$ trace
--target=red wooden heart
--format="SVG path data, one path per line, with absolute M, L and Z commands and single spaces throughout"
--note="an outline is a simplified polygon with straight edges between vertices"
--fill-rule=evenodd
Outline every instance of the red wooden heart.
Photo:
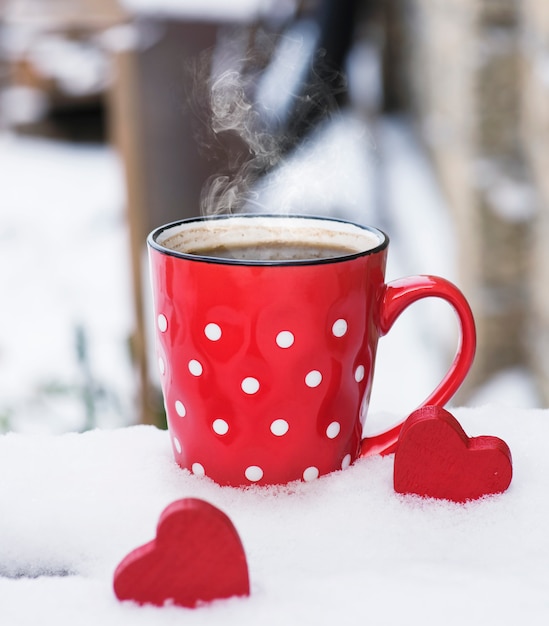
M 195 607 L 200 603 L 228 597 L 249 595 L 249 580 L 247 562 L 241 541 L 230 519 L 220 510 L 203 500 L 189 498 L 175 501 L 163 511 L 158 522 L 156 539 L 134 550 L 121 561 L 114 574 L 114 590 L 118 600 L 132 600 L 140 604 L 150 604 L 161 606 L 168 601 L 180 606 Z
M 485 495 L 503 492 L 509 487 L 512 477 L 512 464 L 511 453 L 506 443 L 497 437 L 485 436 L 469 438 L 453 415 L 439 406 L 426 406 L 413 412 L 404 424 L 400 434 L 394 462 L 394 491 L 460 502 L 477 499 Z

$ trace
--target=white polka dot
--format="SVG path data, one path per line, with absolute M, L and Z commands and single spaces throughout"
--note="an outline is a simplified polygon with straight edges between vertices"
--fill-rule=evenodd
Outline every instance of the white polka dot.
M 289 429 L 289 425 L 287 421 L 282 419 L 278 419 L 273 421 L 270 427 L 272 433 L 277 436 L 282 436 L 287 433 Z
M 322 374 L 317 370 L 312 370 L 307 374 L 305 378 L 305 382 L 307 386 L 313 388 L 319 386 L 322 380 Z
M 341 466 L 342 469 L 346 469 L 350 466 L 351 462 L 351 456 L 352 455 L 348 454 L 343 458 Z
M 245 475 L 248 480 L 252 482 L 256 482 L 260 480 L 263 476 L 263 471 L 261 467 L 257 466 L 249 466 L 245 471 Z
M 158 367 L 161 375 L 164 375 L 166 370 L 165 363 L 162 357 L 159 357 L 158 360 Z
M 178 454 L 180 454 L 182 450 L 181 445 L 178 439 L 174 437 L 173 439 L 174 447 L 175 447 Z
M 303 478 L 306 482 L 314 480 L 319 477 L 319 471 L 317 467 L 311 466 L 306 469 L 303 473 Z
M 202 464 L 196 462 L 192 464 L 191 470 L 193 474 L 199 477 L 204 477 L 205 475 L 205 469 Z
M 335 421 L 331 423 L 330 423 L 326 430 L 326 434 L 328 438 L 333 439 L 337 437 L 340 432 L 341 426 L 339 422 Z
M 175 403 L 175 409 L 177 413 L 180 417 L 185 417 L 186 413 L 186 408 L 182 402 L 178 400 Z
M 204 331 L 207 338 L 212 341 L 217 341 L 221 338 L 222 332 L 220 326 L 214 323 L 208 323 L 205 328 Z
M 168 326 L 167 318 L 163 314 L 159 314 L 157 318 L 157 324 L 160 331 L 164 333 L 167 330 Z
M 356 369 L 354 375 L 356 382 L 360 382 L 364 379 L 365 373 L 365 369 L 363 365 L 359 365 Z
M 260 387 L 259 381 L 256 378 L 248 377 L 242 380 L 241 386 L 242 390 L 247 394 L 251 395 L 256 394 Z
M 341 337 L 345 335 L 348 329 L 348 325 L 345 319 L 340 318 L 334 323 L 332 327 L 332 331 L 333 335 L 337 337 Z
M 199 376 L 203 373 L 203 369 L 202 364 L 198 361 L 194 359 L 191 359 L 188 364 L 188 368 L 190 372 L 193 376 Z
M 215 432 L 219 435 L 224 435 L 228 432 L 229 428 L 228 424 L 225 420 L 221 419 L 217 419 L 213 422 L 212 426 L 214 431 Z
M 289 331 L 282 331 L 277 334 L 276 341 L 277 345 L 281 348 L 288 348 L 294 344 L 295 338 L 293 334 Z

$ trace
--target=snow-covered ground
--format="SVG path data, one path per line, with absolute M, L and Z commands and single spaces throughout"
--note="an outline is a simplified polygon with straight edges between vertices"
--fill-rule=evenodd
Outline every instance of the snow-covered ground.
M 0 621 L 9 626 L 30 626 L 37 623 L 47 626 L 192 625 L 271 625 L 328 626 L 365 621 L 376 626 L 410 624 L 460 626 L 515 626 L 519 624 L 542 626 L 549 621 L 549 540 L 546 523 L 549 507 L 549 456 L 545 453 L 549 427 L 548 411 L 501 408 L 455 409 L 455 414 L 470 435 L 491 434 L 503 437 L 512 450 L 515 475 L 508 492 L 463 505 L 398 495 L 392 489 L 392 457 L 363 459 L 347 469 L 311 482 L 276 488 L 234 489 L 220 486 L 179 469 L 173 462 L 167 432 L 144 426 L 41 438 L 12 434 L 0 437 Z M 114 569 L 128 552 L 154 538 L 159 515 L 169 503 L 185 497 L 200 497 L 225 512 L 232 520 L 242 540 L 249 564 L 251 597 L 226 600 L 196 609 L 142 607 L 117 601 L 112 586 Z
M 133 421 L 134 382 L 131 367 L 128 341 L 132 325 L 131 294 L 129 283 L 129 256 L 124 213 L 124 190 L 120 164 L 111 148 L 99 146 L 78 146 L 5 134 L 0 136 L 0 290 L 3 296 L 0 311 L 0 415 L 2 430 L 57 432 L 82 429 L 87 425 L 86 392 L 94 397 L 97 426 L 121 425 Z M 84 344 L 85 357 L 78 360 L 78 344 Z

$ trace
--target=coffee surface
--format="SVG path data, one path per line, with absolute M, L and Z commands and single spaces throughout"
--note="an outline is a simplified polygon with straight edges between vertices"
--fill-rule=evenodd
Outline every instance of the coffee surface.
M 188 250 L 190 254 L 222 259 L 260 261 L 284 261 L 325 259 L 351 255 L 357 253 L 356 249 L 347 247 L 320 243 L 294 242 L 271 242 L 251 244 L 219 246 Z

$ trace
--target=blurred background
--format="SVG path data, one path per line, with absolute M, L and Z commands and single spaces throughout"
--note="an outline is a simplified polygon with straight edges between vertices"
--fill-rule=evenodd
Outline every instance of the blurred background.
M 382 227 L 392 239 L 387 279 L 418 273 L 439 274 L 457 283 L 468 298 L 477 321 L 478 347 L 474 368 L 453 403 L 461 405 L 496 403 L 526 407 L 547 407 L 549 396 L 549 236 L 549 102 L 549 4 L 541 0 L 91 0 L 0 0 L 0 431 L 51 433 L 163 421 L 163 407 L 156 376 L 145 240 L 150 229 L 178 218 L 220 211 L 280 211 L 332 215 Z M 372 404 L 373 416 L 405 416 L 433 389 L 452 360 L 456 342 L 455 318 L 444 302 L 420 302 L 404 314 L 380 346 Z

